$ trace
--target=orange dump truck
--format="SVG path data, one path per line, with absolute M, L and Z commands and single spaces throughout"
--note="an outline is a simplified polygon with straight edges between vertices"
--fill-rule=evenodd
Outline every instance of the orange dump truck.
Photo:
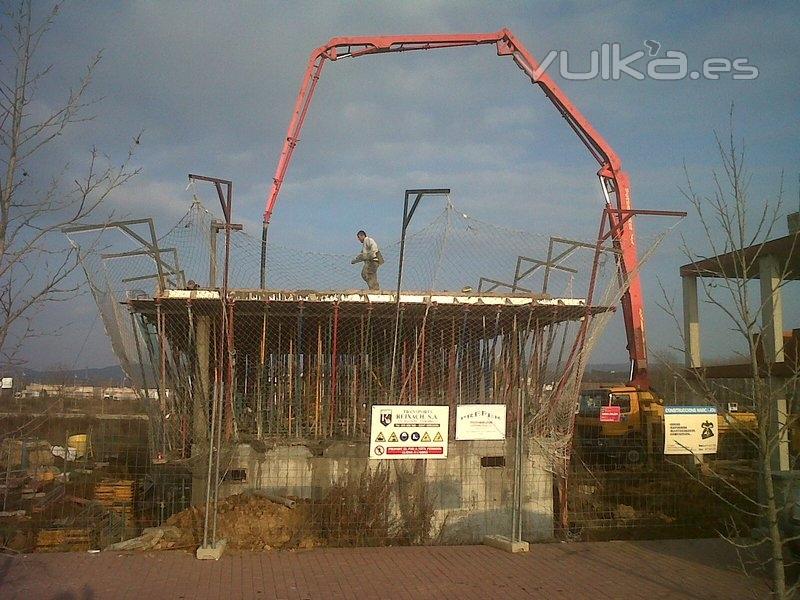
M 642 390 L 629 386 L 614 386 L 605 388 L 589 389 L 581 391 L 575 426 L 575 444 L 587 453 L 619 459 L 630 464 L 640 463 L 648 455 L 662 455 L 664 446 L 664 401 L 651 390 Z M 717 458 L 746 458 L 754 455 L 754 448 L 745 437 L 755 433 L 757 423 L 755 414 L 748 412 L 739 412 L 734 409 L 718 415 L 719 444 Z

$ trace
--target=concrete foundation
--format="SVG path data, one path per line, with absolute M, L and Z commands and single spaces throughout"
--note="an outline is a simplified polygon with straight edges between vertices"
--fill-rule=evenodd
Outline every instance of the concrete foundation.
M 378 461 L 368 459 L 368 443 L 335 442 L 317 456 L 305 445 L 280 446 L 261 453 L 248 444 L 241 444 L 235 449 L 228 469 L 230 474 L 234 469 L 241 480 L 222 482 L 220 498 L 250 489 L 259 489 L 271 494 L 322 500 L 331 486 L 347 481 L 348 477 L 357 477 L 367 469 L 387 467 L 395 484 L 392 505 L 397 507 L 397 498 L 405 492 L 398 483 L 397 472 L 421 472 L 434 499 L 434 514 L 431 537 L 441 543 L 481 543 L 486 535 L 511 535 L 512 517 L 514 441 L 450 441 L 447 459 L 438 460 Z M 547 469 L 548 462 L 538 443 L 527 443 L 522 456 L 522 485 L 521 504 L 522 538 L 529 541 L 539 541 L 553 538 L 553 477 Z M 205 490 L 205 478 L 198 472 L 193 482 L 193 502 L 201 503 Z
M 499 549 L 506 552 L 512 553 L 529 552 L 529 543 L 525 541 L 515 541 L 505 536 L 497 535 L 490 535 L 483 538 L 483 545 L 485 545 Z
M 205 547 L 202 546 L 197 549 L 196 554 L 196 558 L 199 560 L 219 560 L 224 552 L 226 545 L 226 539 L 216 541 L 216 544 Z

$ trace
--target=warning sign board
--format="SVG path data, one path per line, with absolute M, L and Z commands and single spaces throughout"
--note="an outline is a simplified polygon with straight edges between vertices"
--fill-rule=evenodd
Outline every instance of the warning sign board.
M 601 423 L 606 422 L 612 422 L 616 423 L 620 422 L 621 418 L 621 406 L 600 406 L 599 420 Z
M 502 404 L 475 404 L 471 405 L 458 405 L 456 412 L 456 440 L 504 440 L 506 429 L 506 406 Z
M 415 459 L 430 458 L 439 459 L 447 457 L 449 406 L 422 406 L 376 405 L 372 407 L 370 459 Z
M 668 406 L 664 408 L 665 414 L 664 429 L 665 441 L 664 450 L 665 454 L 712 454 L 717 452 L 718 436 L 718 421 L 716 408 L 712 406 Z

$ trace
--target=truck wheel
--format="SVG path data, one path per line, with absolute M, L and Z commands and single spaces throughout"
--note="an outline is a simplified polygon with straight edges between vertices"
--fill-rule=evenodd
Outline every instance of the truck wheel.
M 633 465 L 639 464 L 642 460 L 643 456 L 643 451 L 639 448 L 631 448 L 625 453 L 627 463 Z

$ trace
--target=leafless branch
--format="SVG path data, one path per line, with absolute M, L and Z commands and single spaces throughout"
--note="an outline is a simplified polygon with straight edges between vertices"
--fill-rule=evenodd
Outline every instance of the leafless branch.
M 4 63 L 9 66 L 0 83 L 0 264 L 0 362 L 13 363 L 27 341 L 40 335 L 35 318 L 45 306 L 71 299 L 84 292 L 83 285 L 74 275 L 79 268 L 80 250 L 68 246 L 60 233 L 65 226 L 81 222 L 94 215 L 112 193 L 138 174 L 140 170 L 132 166 L 133 155 L 141 133 L 134 138 L 121 165 L 116 165 L 95 148 L 91 149 L 85 170 L 76 176 L 70 164 L 57 168 L 41 189 L 37 189 L 25 166 L 27 161 L 61 136 L 68 127 L 93 118 L 87 110 L 99 100 L 87 98 L 93 76 L 102 59 L 102 51 L 91 57 L 82 76 L 67 92 L 64 99 L 41 116 L 33 117 L 31 108 L 40 84 L 55 68 L 50 64 L 38 69 L 33 66 L 41 41 L 54 23 L 60 7 L 57 3 L 38 21 L 34 21 L 31 0 L 21 0 L 11 14 L 11 26 L 0 31 L 4 55 L 12 58 Z M 68 174 L 73 181 L 71 187 L 64 183 Z

